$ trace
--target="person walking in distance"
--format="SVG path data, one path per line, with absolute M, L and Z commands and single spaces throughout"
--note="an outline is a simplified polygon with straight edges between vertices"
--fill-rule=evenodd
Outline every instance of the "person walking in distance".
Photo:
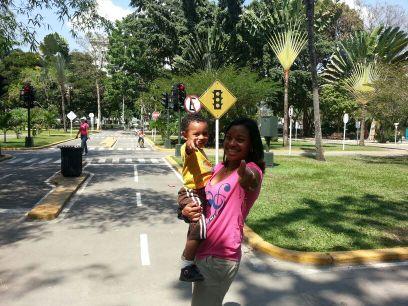
M 145 136 L 143 128 L 139 130 L 138 135 L 138 143 L 140 148 L 143 148 L 144 146 L 144 138 Z
M 181 154 L 183 162 L 183 168 L 182 173 L 184 186 L 178 191 L 178 200 L 179 206 L 178 217 L 190 223 L 187 236 L 187 241 L 182 255 L 180 276 L 179 280 L 189 282 L 201 281 L 204 279 L 198 268 L 194 263 L 196 252 L 200 242 L 206 238 L 206 228 L 204 215 L 197 221 L 190 221 L 182 216 L 181 212 L 185 206 L 191 204 L 197 207 L 204 207 L 206 201 L 204 188 L 208 180 L 212 174 L 212 166 L 203 150 L 208 141 L 208 123 L 204 118 L 197 114 L 190 114 L 182 119 L 182 136 L 186 141 L 181 148 Z
M 226 129 L 225 133 L 223 161 L 215 166 L 213 173 L 205 188 L 207 203 L 204 212 L 207 231 L 206 239 L 201 242 L 197 250 L 195 263 L 204 277 L 203 281 L 194 283 L 192 301 L 191 306 L 221 306 L 224 298 L 238 270 L 241 258 L 241 245 L 243 237 L 243 228 L 245 220 L 252 206 L 259 196 L 265 165 L 263 160 L 264 154 L 262 142 L 257 124 L 253 119 L 242 118 L 233 121 Z M 182 215 L 194 222 L 202 217 L 201 209 L 194 205 L 188 203 L 182 211 Z
M 85 117 L 82 117 L 80 127 L 77 133 L 76 137 L 77 139 L 80 134 L 81 140 L 82 155 L 86 155 L 88 154 L 87 141 L 89 138 L 89 126 Z

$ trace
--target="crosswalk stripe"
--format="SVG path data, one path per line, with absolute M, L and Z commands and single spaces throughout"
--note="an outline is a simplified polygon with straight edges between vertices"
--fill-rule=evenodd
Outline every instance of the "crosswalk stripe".
M 145 159 L 141 158 L 140 159 L 139 157 L 138 162 L 142 163 L 145 163 Z
M 103 147 L 99 147 L 98 150 L 99 151 L 101 151 L 105 149 Z
M 13 164 L 21 161 L 22 160 L 24 159 L 22 158 L 15 158 L 17 159 L 13 159 L 7 162 L 8 163 L 9 163 Z
M 22 162 L 25 163 L 31 163 L 35 161 L 36 159 L 37 161 L 37 158 L 33 158 L 25 161 Z
M 112 163 L 119 163 L 119 158 L 113 158 Z
M 58 159 L 53 162 L 54 164 L 59 163 L 60 163 L 60 159 Z
M 158 163 L 161 162 L 157 159 L 152 158 L 151 161 L 153 163 Z
M 127 158 L 125 161 L 125 162 L 130 163 L 132 162 L 132 159 L 131 158 Z
M 106 162 L 106 158 L 99 158 L 98 161 L 98 163 L 105 163 Z
M 117 150 L 121 151 L 125 149 L 123 148 L 118 148 Z
M 39 162 L 39 164 L 43 164 L 47 163 L 53 159 L 51 158 L 47 158 Z

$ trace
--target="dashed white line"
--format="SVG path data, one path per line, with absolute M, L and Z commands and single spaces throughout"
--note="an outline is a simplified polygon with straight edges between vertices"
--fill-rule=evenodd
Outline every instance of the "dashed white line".
M 150 265 L 150 260 L 148 247 L 148 243 L 147 234 L 140 234 L 140 239 L 141 257 L 141 262 L 143 266 Z
M 44 164 L 52 160 L 52 158 L 47 158 L 39 162 L 39 164 Z
M 37 158 L 34 158 L 27 160 L 22 163 L 31 163 L 36 160 L 37 160 Z
M 17 158 L 15 159 L 11 159 L 13 160 L 6 162 L 11 164 L 19 162 L 23 160 L 23 158 Z
M 140 192 L 136 192 L 136 203 L 138 207 L 142 206 L 141 198 L 141 194 Z
M 143 163 L 147 162 L 144 160 L 146 159 L 141 158 L 140 159 L 139 157 L 138 162 Z
M 98 163 L 105 163 L 106 162 L 106 158 L 99 158 L 98 161 Z
M 152 157 L 151 161 L 152 163 L 156 163 L 154 164 L 161 162 L 157 159 L 153 159 Z
M 132 159 L 130 158 L 128 158 L 126 159 L 125 160 L 126 163 L 131 163 L 132 161 Z
M 137 182 L 138 182 L 138 175 L 137 166 L 135 163 L 134 168 L 134 181 Z

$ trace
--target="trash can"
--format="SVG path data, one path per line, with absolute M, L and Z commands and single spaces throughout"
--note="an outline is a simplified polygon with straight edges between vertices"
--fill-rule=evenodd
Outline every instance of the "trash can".
M 60 146 L 61 152 L 61 172 L 63 176 L 68 177 L 77 177 L 81 175 L 82 171 L 82 148 L 79 146 Z

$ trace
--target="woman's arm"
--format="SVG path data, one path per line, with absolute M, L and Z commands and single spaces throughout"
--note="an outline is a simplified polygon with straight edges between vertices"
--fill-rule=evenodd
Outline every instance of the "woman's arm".
M 256 189 L 259 185 L 260 180 L 260 176 L 258 172 L 254 170 L 247 166 L 246 161 L 242 160 L 237 172 L 238 172 L 239 178 L 239 182 L 242 188 L 247 191 L 252 191 Z

